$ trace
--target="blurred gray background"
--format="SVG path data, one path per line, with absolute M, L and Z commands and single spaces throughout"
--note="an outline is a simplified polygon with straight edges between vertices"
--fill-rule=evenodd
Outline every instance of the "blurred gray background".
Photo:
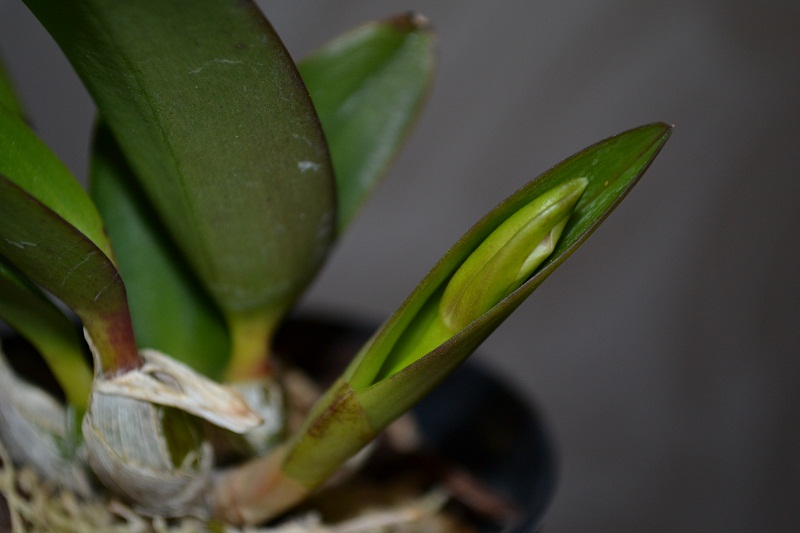
M 797 531 L 800 526 L 800 235 L 800 183 L 797 160 L 800 153 L 800 4 L 794 0 L 718 1 L 567 0 L 536 2 L 410 0 L 260 3 L 297 59 L 326 40 L 363 21 L 414 8 L 430 17 L 440 34 L 439 75 L 429 105 L 394 170 L 344 238 L 303 305 L 312 309 L 346 310 L 349 315 L 378 321 L 389 315 L 444 250 L 482 214 L 529 179 L 584 146 L 630 127 L 661 120 L 677 125 L 672 138 L 638 187 L 595 235 L 486 344 L 477 358 L 495 369 L 545 413 L 560 450 L 562 482 L 547 518 L 547 531 Z M 79 176 L 83 176 L 93 106 L 61 55 L 19 0 L 0 0 L 0 48 L 40 134 Z

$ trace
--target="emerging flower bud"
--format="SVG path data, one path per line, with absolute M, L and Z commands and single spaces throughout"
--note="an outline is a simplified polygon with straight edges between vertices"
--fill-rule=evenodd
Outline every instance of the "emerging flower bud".
M 531 201 L 506 219 L 482 241 L 450 277 L 440 297 L 433 297 L 426 302 L 400 337 L 376 377 L 376 381 L 395 374 L 439 346 L 489 310 L 525 282 L 553 251 L 570 216 L 588 184 L 587 178 L 575 178 L 553 188 Z
M 461 330 L 519 287 L 553 251 L 565 225 L 588 183 L 587 178 L 576 178 L 551 189 L 516 212 L 492 232 L 467 259 L 452 276 L 446 288 L 439 307 L 440 317 L 449 330 L 454 333 Z

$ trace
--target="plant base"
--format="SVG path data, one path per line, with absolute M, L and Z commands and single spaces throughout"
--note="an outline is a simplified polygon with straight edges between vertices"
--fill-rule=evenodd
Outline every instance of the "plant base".
M 27 533 L 51 532 L 76 533 L 98 532 L 115 533 L 389 533 L 450 533 L 464 530 L 442 515 L 441 511 L 448 498 L 443 492 L 435 491 L 422 497 L 391 508 L 365 510 L 356 517 L 331 525 L 324 524 L 318 512 L 308 511 L 273 527 L 239 529 L 215 522 L 208 522 L 193 518 L 170 520 L 142 516 L 129 507 L 116 500 L 102 497 L 88 501 L 69 491 L 56 488 L 41 482 L 38 476 L 28 468 L 16 468 L 12 463 L 5 448 L 0 444 L 0 532 Z

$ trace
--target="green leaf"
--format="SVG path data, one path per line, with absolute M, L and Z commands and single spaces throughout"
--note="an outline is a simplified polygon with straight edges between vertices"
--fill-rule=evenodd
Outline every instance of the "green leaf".
M 120 2 L 116 0 L 78 0 L 69 2 L 25 1 L 58 43 L 87 86 L 141 184 L 182 252 L 231 324 L 234 357 L 242 367 L 264 356 L 264 345 L 275 323 L 320 267 L 332 241 L 335 221 L 335 187 L 327 147 L 318 119 L 295 66 L 273 29 L 250 0 L 204 0 Z
M 88 196 L 63 165 L 20 119 L 4 108 L 0 108 L 0 254 L 31 279 L 60 299 L 78 314 L 104 357 L 104 370 L 135 368 L 139 362 L 132 335 L 124 287 L 111 257 L 111 250 L 99 216 Z
M 621 200 L 644 172 L 669 137 L 670 127 L 664 124 L 653 124 L 628 131 L 594 145 L 574 155 L 536 178 L 503 202 L 482 219 L 455 244 L 421 282 L 404 303 L 365 346 L 342 375 L 311 410 L 302 427 L 288 444 L 282 467 L 283 475 L 309 490 L 320 484 L 348 458 L 354 454 L 396 418 L 408 410 L 460 365 L 522 302 L 543 280 L 577 248 Z M 469 278 L 471 257 L 492 264 L 495 253 L 486 253 L 484 246 L 495 248 L 497 240 L 507 243 L 530 226 L 537 232 L 545 227 L 535 216 L 532 226 L 517 220 L 519 212 L 529 219 L 532 204 L 534 213 L 549 212 L 548 204 L 558 205 L 567 198 L 571 210 L 575 199 L 569 189 L 576 189 L 580 197 L 555 249 L 524 283 L 457 332 L 449 331 L 439 346 L 418 354 L 410 361 L 402 354 L 392 354 L 398 348 L 417 353 L 409 337 L 426 342 L 425 335 L 417 335 L 436 320 L 447 285 L 465 264 Z M 535 249 L 540 239 L 532 238 L 528 248 Z M 405 363 L 405 368 L 394 365 L 399 359 Z M 391 372 L 383 371 L 388 360 Z M 515 244 L 510 249 L 519 255 Z
M 66 315 L 59 309 L 34 285 L 17 270 L 0 257 L 0 318 L 28 340 L 44 358 L 64 392 L 68 402 L 80 412 L 85 411 L 88 398 L 91 387 L 92 373 L 83 354 L 83 343 L 74 325 Z
M 433 79 L 435 38 L 426 19 L 417 13 L 408 13 L 385 21 L 366 24 L 335 39 L 297 64 L 314 102 L 329 144 L 336 177 L 339 206 L 338 232 L 342 231 L 351 220 L 361 203 L 383 175 L 418 115 Z
M 480 221 L 451 248 L 364 349 L 345 373 L 345 378 L 357 392 L 359 403 L 368 415 L 374 427 L 381 428 L 411 407 L 455 369 L 570 255 L 577 249 L 621 201 L 649 166 L 669 137 L 672 128 L 660 122 L 630 130 L 600 142 L 574 155 L 542 174 L 507 199 Z M 380 375 L 380 369 L 420 310 L 430 301 L 437 298 L 452 275 L 479 245 L 501 224 L 531 201 L 547 191 L 576 178 L 587 178 L 588 184 L 551 255 L 536 269 L 529 279 L 497 304 L 442 344 L 403 369 L 387 376 Z
M 11 112 L 16 115 L 21 117 L 25 115 L 20 101 L 16 93 L 2 61 L 0 61 L 0 106 L 4 106 Z
M 181 361 L 210 377 L 217 379 L 226 365 L 229 352 L 229 343 L 223 318 L 203 290 L 168 236 L 136 182 L 110 131 L 103 123 L 96 127 L 90 176 L 90 192 L 106 224 L 107 230 L 114 245 L 121 275 L 125 281 L 136 340 L 139 347 L 156 349 Z
M 47 298 L 31 281 L 0 256 L 0 318 L 29 341 L 43 357 L 65 394 L 67 401 L 80 413 L 85 411 L 92 380 L 91 371 L 83 355 L 83 343 L 70 319 Z M 1 61 L 0 62 L 0 106 L 4 106 L 11 115 L 22 118 L 24 114 L 21 104 Z M 10 121 L 10 128 L 2 130 L 7 144 L 0 138 L 5 162 L 0 164 L 3 168 L 12 167 L 11 157 L 15 157 L 9 147 L 12 135 L 19 134 L 30 141 L 29 131 L 17 122 Z M 16 165 L 25 164 L 19 160 Z M 6 117 L 0 120 L 10 120 Z
M 23 122 L 20 116 L 7 109 L 0 108 L 0 172 L 50 209 L 83 234 L 107 256 L 112 257 L 110 243 L 104 232 L 103 223 L 87 194 L 65 166 L 39 139 L 29 126 Z

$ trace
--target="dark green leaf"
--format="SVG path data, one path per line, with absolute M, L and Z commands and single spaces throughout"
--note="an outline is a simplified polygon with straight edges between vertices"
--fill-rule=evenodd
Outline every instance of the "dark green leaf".
M 336 177 L 339 203 L 338 231 L 343 231 L 364 199 L 383 175 L 418 114 L 433 79 L 435 38 L 426 19 L 419 14 L 409 13 L 386 21 L 366 24 L 335 39 L 299 63 L 298 67 L 314 102 L 329 144 Z
M 138 365 L 138 357 L 132 337 L 124 287 L 111 257 L 111 250 L 99 216 L 88 196 L 63 165 L 20 119 L 4 108 L 0 108 L 0 253 L 26 276 L 59 298 L 79 315 L 100 350 L 109 369 L 129 368 Z
M 78 0 L 67 2 L 25 0 L 29 7 L 53 36 L 87 86 L 149 198 L 199 278 L 232 323 L 246 323 L 248 327 L 233 327 L 233 331 L 266 331 L 316 273 L 331 243 L 335 221 L 335 187 L 325 139 L 307 92 L 294 65 L 278 37 L 253 3 L 245 0 L 141 0 L 129 3 L 112 0 Z M 250 342 L 264 345 L 266 338 Z
M 197 370 L 213 378 L 219 378 L 229 356 L 229 343 L 223 318 L 203 290 L 169 238 L 143 194 L 109 131 L 103 124 L 96 128 L 91 170 L 90 191 L 105 222 L 110 237 L 114 245 L 120 271 L 125 281 L 137 344 L 143 348 L 154 348 L 190 365 Z
M 107 256 L 112 257 L 110 244 L 104 232 L 102 221 L 94 206 L 86 193 L 65 166 L 38 138 L 20 116 L 4 108 L 0 108 L 0 173 L 52 210 L 89 239 Z

